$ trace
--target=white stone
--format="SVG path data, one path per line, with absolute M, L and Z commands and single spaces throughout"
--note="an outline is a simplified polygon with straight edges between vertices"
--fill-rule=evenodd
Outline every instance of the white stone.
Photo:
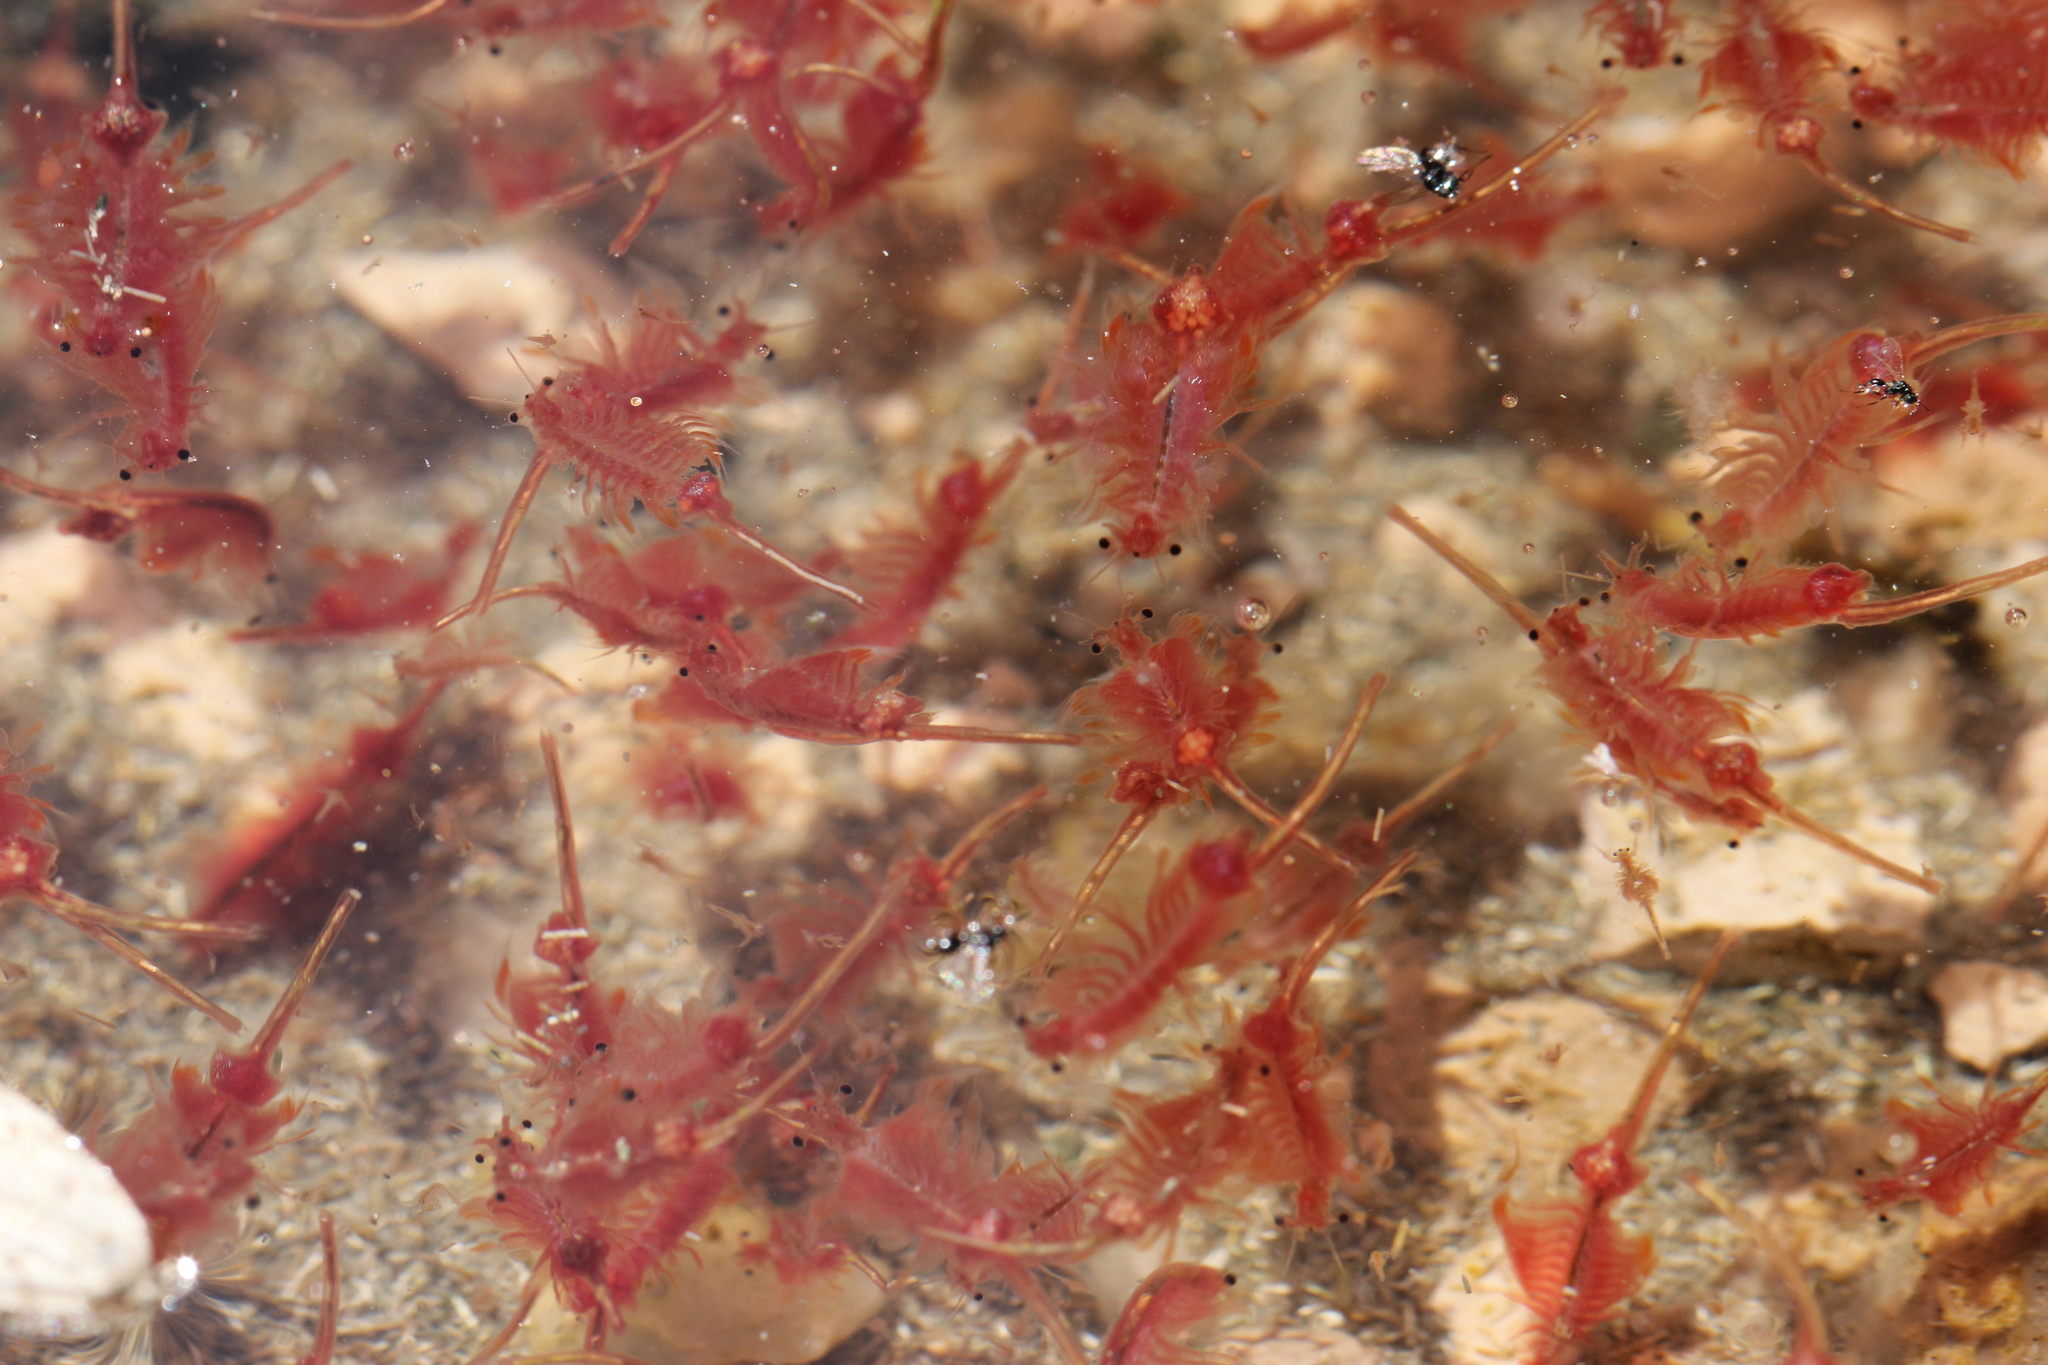
M 2048 1039 L 2048 979 L 2039 972 L 1992 962 L 1956 962 L 1940 968 L 1929 985 L 1929 993 L 1942 1013 L 1944 1047 L 1950 1056 L 1987 1073 L 1994 1071 L 2007 1057 L 2032 1050 Z
M 143 1216 L 112 1173 L 48 1112 L 15 1090 L 0 1085 L 0 1326 L 27 1333 L 58 1333 L 85 1329 L 104 1313 L 140 1307 L 154 1297 L 149 1233 Z

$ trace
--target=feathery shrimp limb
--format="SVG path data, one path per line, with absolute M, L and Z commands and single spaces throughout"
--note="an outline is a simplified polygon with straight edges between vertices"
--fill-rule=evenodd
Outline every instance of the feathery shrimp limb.
M 1359 739 L 1379 697 L 1389 682 L 1388 674 L 1380 673 L 1369 679 L 1340 739 L 1315 780 L 1279 825 L 1273 827 L 1253 852 L 1250 861 L 1255 867 L 1267 862 L 1297 836 L 1307 821 L 1329 796 Z
M 854 934 L 841 947 L 772 1028 L 759 1039 L 753 1051 L 767 1057 L 786 1043 L 863 953 L 884 931 L 893 906 L 887 894 L 877 897 L 876 902 Z M 1005 824 L 1041 799 L 1048 790 L 1043 785 L 1034 787 L 975 824 L 939 867 L 939 874 L 946 879 L 956 876 L 973 854 Z
M 1814 819 L 1772 793 L 1764 793 L 1758 798 L 1782 823 L 1859 861 L 1893 879 L 1914 887 L 1930 895 L 1939 895 L 1945 887 L 1941 881 L 1924 872 L 1916 873 L 1879 855 Z
M 1940 588 L 1880 602 L 1855 604 L 1844 609 L 1834 620 L 1847 626 L 1867 626 L 1887 623 L 2001 588 L 2048 571 L 2048 555 L 1999 571 L 1982 575 Z
M 1114 868 L 1128 850 L 1142 835 L 1160 809 L 1155 805 L 1133 807 L 1120 824 L 1115 836 L 1091 869 L 1078 891 L 1072 905 L 1051 934 L 1034 963 L 1034 970 L 1049 963 L 1082 918 Z

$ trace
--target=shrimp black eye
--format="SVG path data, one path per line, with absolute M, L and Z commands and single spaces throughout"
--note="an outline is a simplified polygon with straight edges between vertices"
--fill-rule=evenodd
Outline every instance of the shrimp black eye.
M 1099 548 L 1106 549 L 1110 548 L 1112 543 L 1109 537 L 1105 536 L 1100 538 L 1098 542 Z

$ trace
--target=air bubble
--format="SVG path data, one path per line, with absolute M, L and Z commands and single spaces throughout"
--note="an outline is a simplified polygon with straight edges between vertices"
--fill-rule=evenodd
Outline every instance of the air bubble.
M 1518 396 L 1512 393 L 1506 393 L 1501 398 L 1501 405 L 1505 408 L 1511 409 L 1517 407 L 1519 402 Z
M 407 138 L 396 145 L 393 150 L 394 158 L 401 162 L 410 162 L 415 159 L 417 152 L 416 142 L 412 139 Z
M 1522 551 L 1525 555 L 1533 555 L 1536 551 L 1536 546 L 1532 543 L 1525 542 L 1521 547 Z
M 1235 619 L 1241 628 L 1255 633 L 1263 629 L 1271 622 L 1273 614 L 1267 603 L 1261 599 L 1247 596 L 1241 599 L 1235 604 Z
M 1476 637 L 1479 644 L 1483 645 L 1487 642 L 1490 633 L 1488 627 L 1484 626 L 1479 626 L 1476 630 Z
M 2017 629 L 2024 627 L 2028 619 L 2028 613 L 2016 604 L 2009 604 L 2004 615 L 2005 622 L 2010 628 Z

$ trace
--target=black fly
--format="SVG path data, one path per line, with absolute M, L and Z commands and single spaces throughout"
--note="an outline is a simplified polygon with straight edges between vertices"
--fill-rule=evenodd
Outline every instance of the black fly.
M 1447 134 L 1443 140 L 1419 153 L 1404 145 L 1393 145 L 1366 149 L 1356 157 L 1357 164 L 1371 171 L 1411 175 L 1427 191 L 1445 200 L 1455 200 L 1470 174 L 1463 149 Z

